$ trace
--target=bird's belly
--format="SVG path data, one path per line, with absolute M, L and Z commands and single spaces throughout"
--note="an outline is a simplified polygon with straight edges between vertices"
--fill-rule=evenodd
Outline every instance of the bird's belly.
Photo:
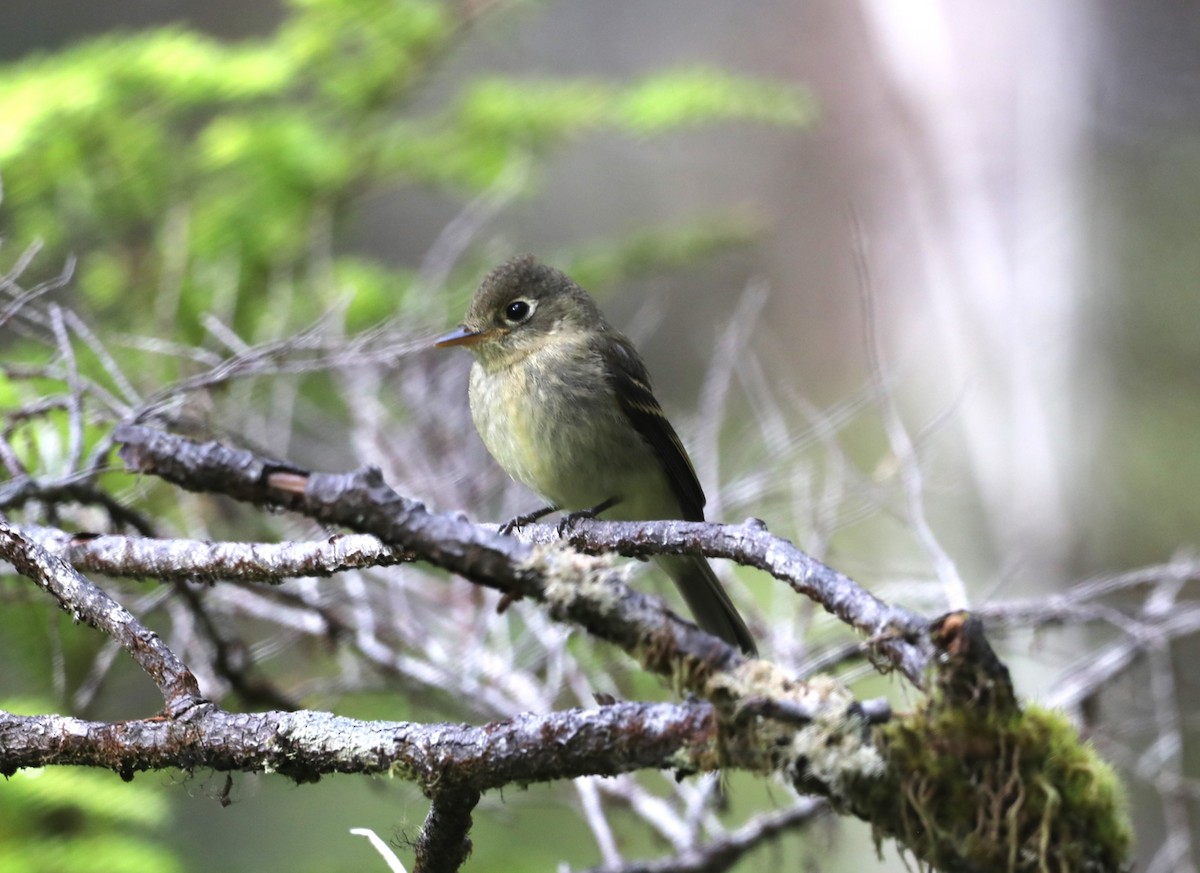
M 673 494 L 652 449 L 633 428 L 608 392 L 596 390 L 591 382 L 578 392 L 555 377 L 541 377 L 535 382 L 519 367 L 498 376 L 477 367 L 472 372 L 470 391 L 473 419 L 487 449 L 508 474 L 561 509 L 572 510 L 587 509 L 614 498 L 620 502 L 603 515 L 615 519 L 673 518 L 678 512 Z M 507 380 L 502 391 L 498 380 Z

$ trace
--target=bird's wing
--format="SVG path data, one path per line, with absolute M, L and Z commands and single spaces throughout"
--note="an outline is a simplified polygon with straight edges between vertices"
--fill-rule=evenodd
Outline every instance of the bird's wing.
M 606 375 L 621 409 L 639 434 L 655 452 L 680 505 L 681 520 L 704 521 L 703 510 L 706 500 L 690 459 L 677 434 L 665 416 L 651 389 L 648 373 L 638 354 L 627 340 L 621 339 L 607 343 L 603 351 Z

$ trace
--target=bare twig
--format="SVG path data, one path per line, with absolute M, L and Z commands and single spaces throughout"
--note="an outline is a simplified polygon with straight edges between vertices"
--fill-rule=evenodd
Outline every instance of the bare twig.
M 915 448 L 888 384 L 882 356 L 882 339 L 875 311 L 875 291 L 865 250 L 866 236 L 856 215 L 852 213 L 855 244 L 854 251 L 860 284 L 865 327 L 867 334 L 865 343 L 871 366 L 872 380 L 890 446 L 899 466 L 899 477 L 904 492 L 907 518 L 922 545 L 932 560 L 936 574 L 946 594 L 947 608 L 951 610 L 965 609 L 969 603 L 965 585 L 955 564 L 936 537 L 926 515 L 924 503 L 924 477 Z
M 587 870 L 582 873 L 721 873 L 733 867 L 746 853 L 809 823 L 829 810 L 824 800 L 813 798 L 801 798 L 792 808 L 754 817 L 749 823 L 721 838 L 690 848 L 675 855 L 652 861 L 634 861 L 618 865 L 607 864 Z
M 211 648 L 210 662 L 213 669 L 246 704 L 253 706 L 293 710 L 302 708 L 299 700 L 279 689 L 275 683 L 256 672 L 247 647 L 238 637 L 219 626 L 205 608 L 204 602 L 195 589 L 177 580 L 172 587 L 192 617 L 198 636 L 203 637 Z
M 24 310 L 39 297 L 64 286 L 69 280 L 73 272 L 74 264 L 73 259 L 68 261 L 61 274 L 54 279 L 41 283 L 29 289 L 21 289 L 16 281 L 40 251 L 41 244 L 36 242 L 28 247 L 8 275 L 0 278 L 0 293 L 17 292 L 12 295 L 12 299 L 0 312 L 0 327 L 4 326 L 18 314 L 25 315 Z
M 130 410 L 141 402 L 140 396 L 112 356 L 84 320 L 72 310 L 64 310 L 64 317 L 67 324 L 84 342 L 96 357 L 107 374 L 125 399 L 127 406 L 119 410 L 121 414 L 128 414 Z
M 75 503 L 99 506 L 105 510 L 114 524 L 130 528 L 148 536 L 153 536 L 155 531 L 152 523 L 140 513 L 126 506 L 106 492 L 98 488 L 92 482 L 96 471 L 67 476 L 59 479 L 43 480 L 27 477 L 14 480 L 0 487 L 0 511 L 10 511 L 33 501 L 48 503 Z
M 71 471 L 79 470 L 83 452 L 84 427 L 82 393 L 77 364 L 73 348 L 64 323 L 61 308 L 54 304 L 50 308 L 51 323 L 59 353 L 66 366 L 66 378 L 68 389 L 68 430 L 69 436 L 67 458 L 67 469 Z

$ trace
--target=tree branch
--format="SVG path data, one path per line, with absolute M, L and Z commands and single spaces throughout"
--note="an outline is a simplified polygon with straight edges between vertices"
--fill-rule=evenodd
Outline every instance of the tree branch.
M 166 714 L 175 717 L 200 701 L 199 688 L 193 675 L 155 633 L 147 629 L 126 609 L 63 561 L 51 555 L 19 529 L 0 516 L 0 556 L 11 562 L 17 571 L 54 596 L 65 610 L 71 612 L 77 621 L 84 621 L 103 632 L 121 645 L 153 680 L 163 694 Z
M 394 565 L 414 560 L 414 556 L 383 544 L 378 537 L 367 534 L 339 534 L 317 541 L 272 543 L 258 542 L 220 542 L 111 535 L 75 535 L 50 527 L 26 527 L 26 532 L 48 550 L 79 569 L 115 577 L 150 577 L 160 581 L 182 581 L 205 582 L 223 580 L 277 584 L 291 578 L 329 576 L 342 571 Z
M 469 833 L 472 822 L 472 813 L 481 796 L 478 789 L 449 786 L 434 791 L 430 809 L 423 824 L 420 837 L 415 847 L 415 861 L 413 873 L 455 873 L 467 859 L 473 848 Z
M 373 467 L 343 475 L 311 473 L 292 465 L 212 442 L 200 443 L 138 425 L 121 425 L 114 434 L 124 460 L 133 471 L 153 474 L 189 490 L 224 494 L 253 504 L 284 507 L 318 520 L 374 534 L 387 543 L 490 588 L 547 602 L 557 618 L 569 618 L 632 652 L 643 637 L 638 628 L 656 628 L 697 656 L 710 657 L 719 641 L 702 633 L 703 643 L 690 632 L 695 630 L 651 599 L 618 585 L 603 584 L 605 599 L 615 602 L 616 609 L 597 609 L 599 592 L 575 583 L 571 587 L 552 584 L 556 575 L 597 576 L 598 565 L 587 565 L 561 551 L 550 551 L 472 524 L 460 515 L 430 512 L 421 503 L 396 495 Z M 925 618 L 884 603 L 843 575 L 804 554 L 787 540 L 771 535 L 759 521 L 736 526 L 680 522 L 591 522 L 581 522 L 569 538 L 570 544 L 584 551 L 641 555 L 688 552 L 728 558 L 770 572 L 856 628 L 871 635 L 870 643 L 918 686 L 929 658 L 924 642 Z M 538 541 L 549 543 L 549 534 L 539 528 Z M 730 646 L 721 658 L 739 657 Z
M 804 553 L 788 540 L 769 533 L 764 522 L 752 518 L 739 525 L 684 521 L 620 522 L 585 519 L 575 525 L 565 539 L 574 549 L 591 554 L 614 552 L 634 558 L 660 554 L 700 554 L 712 558 L 722 558 L 769 573 L 855 629 L 867 635 L 871 645 L 917 686 L 921 685 L 929 653 L 923 644 L 929 620 L 901 607 L 884 602 L 841 573 Z M 558 534 L 555 525 L 530 526 L 531 542 L 552 543 Z
M 1102 844 L 1079 837 L 1118 806 L 1101 767 L 1065 723 L 1018 708 L 1005 667 L 992 653 L 977 621 L 963 613 L 932 624 L 883 603 L 752 522 L 738 527 L 668 522 L 582 525 L 572 538 L 595 546 L 615 540 L 631 555 L 690 550 L 730 556 L 780 575 L 856 627 L 872 629 L 877 650 L 915 679 L 926 663 L 934 665 L 930 697 L 916 713 L 901 717 L 859 703 L 833 678 L 798 681 L 771 663 L 749 658 L 674 615 L 657 600 L 630 590 L 606 560 L 564 548 L 507 537 L 455 515 L 435 513 L 395 493 L 373 468 L 342 476 L 317 473 L 211 442 L 200 443 L 129 424 L 114 435 L 129 466 L 188 488 L 297 511 L 318 520 L 374 534 L 391 546 L 498 590 L 543 601 L 552 617 L 576 623 L 636 656 L 644 666 L 708 702 L 633 704 L 524 716 L 482 727 L 357 722 L 323 713 L 230 714 L 192 694 L 190 708 L 169 709 L 169 719 L 103 725 L 55 716 L 0 718 L 0 772 L 54 762 L 108 766 L 127 776 L 139 769 L 170 767 L 276 771 L 305 782 L 329 772 L 388 772 L 417 781 L 434 801 L 423 835 L 421 869 L 456 870 L 469 851 L 470 816 L 480 792 L 500 786 L 656 767 L 688 773 L 731 767 L 780 775 L 803 793 L 819 794 L 901 840 L 919 859 L 957 870 L 1028 844 L 1048 863 L 1085 857 L 1110 870 L 1126 849 L 1120 832 Z M 111 599 L 8 525 L 1 554 L 133 653 L 169 696 L 174 656 L 140 625 Z M 988 779 L 978 789 L 969 774 L 983 767 Z M 1014 793 L 1027 799 L 1018 810 L 1005 800 Z M 1077 792 L 1081 772 L 1095 776 Z
M 621 703 L 589 710 L 576 709 L 546 714 L 526 714 L 484 726 L 361 721 L 315 711 L 229 713 L 208 702 L 195 707 L 179 719 L 133 720 L 110 724 L 54 715 L 24 716 L 0 712 L 0 773 L 9 775 L 19 768 L 62 764 L 105 767 L 131 779 L 133 772 L 169 768 L 281 773 L 299 782 L 310 782 L 332 773 L 386 774 L 414 781 L 433 797 L 444 787 L 482 791 L 511 784 L 549 781 L 587 775 L 613 775 L 648 768 L 694 771 L 717 765 L 717 719 L 710 703 L 685 703 Z

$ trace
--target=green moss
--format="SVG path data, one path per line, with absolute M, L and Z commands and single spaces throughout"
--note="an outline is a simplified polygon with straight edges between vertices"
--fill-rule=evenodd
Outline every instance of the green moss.
M 866 789 L 863 815 L 876 824 L 877 839 L 892 835 L 921 861 L 943 869 L 969 869 L 1037 871 L 1115 871 L 1125 869 L 1132 839 L 1123 789 L 1113 770 L 1059 713 L 1032 706 L 1021 713 L 1001 715 L 941 706 L 935 701 L 922 711 L 896 719 L 876 730 L 876 741 L 887 759 L 886 777 Z

